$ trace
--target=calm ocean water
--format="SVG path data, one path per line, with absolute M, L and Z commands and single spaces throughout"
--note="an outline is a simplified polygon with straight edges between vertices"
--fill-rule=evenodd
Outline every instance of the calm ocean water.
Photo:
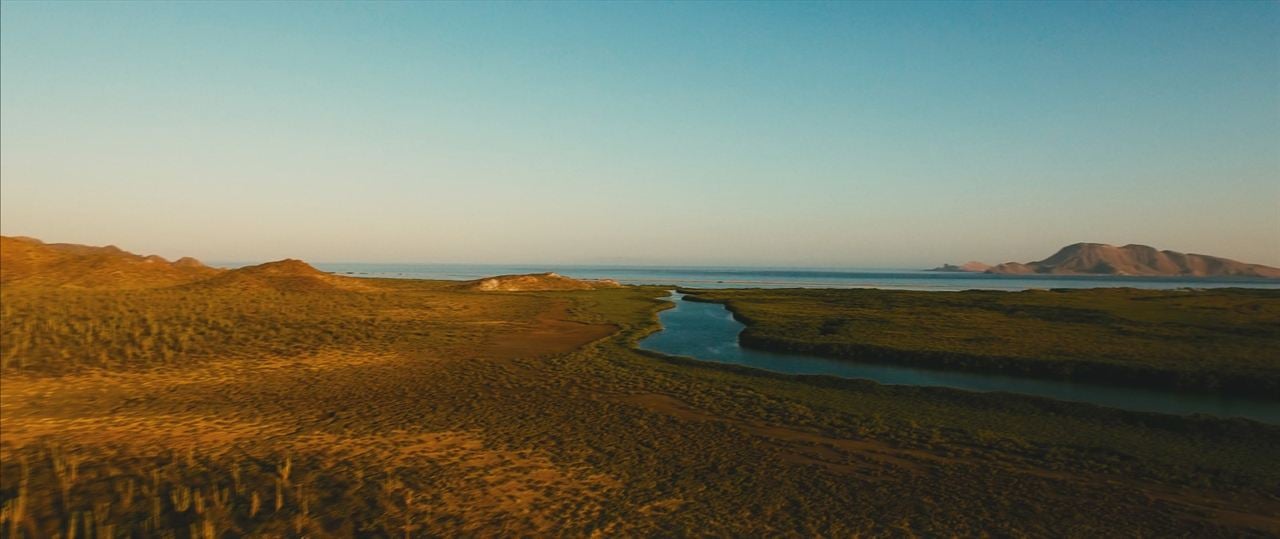
M 321 270 L 361 277 L 371 277 L 466 280 L 496 275 L 553 271 L 566 276 L 589 279 L 610 278 L 626 284 L 647 284 L 710 288 L 739 288 L 743 287 L 876 288 L 926 290 L 962 290 L 966 289 L 1021 290 L 1035 288 L 1072 288 L 1127 287 L 1156 289 L 1234 287 L 1280 289 L 1280 280 L 1225 278 L 1135 277 L 1088 276 L 1017 276 L 932 272 L 916 270 L 885 270 L 710 267 L 641 267 L 562 265 L 501 265 L 321 263 L 314 265 Z

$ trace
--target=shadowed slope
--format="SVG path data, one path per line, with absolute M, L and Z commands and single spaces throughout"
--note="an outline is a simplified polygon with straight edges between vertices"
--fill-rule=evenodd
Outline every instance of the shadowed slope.
M 158 288 L 189 283 L 217 275 L 224 270 L 209 267 L 192 258 L 184 258 L 172 263 L 157 255 L 143 256 L 127 252 L 114 246 L 99 247 L 59 243 L 47 244 L 33 238 L 0 236 L 0 281 L 7 286 L 106 289 Z

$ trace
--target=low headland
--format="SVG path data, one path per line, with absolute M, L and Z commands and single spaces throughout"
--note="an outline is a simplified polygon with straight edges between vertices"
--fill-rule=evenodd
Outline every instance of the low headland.
M 507 292 L 522 291 L 586 290 L 609 288 L 617 288 L 621 286 L 617 281 L 608 279 L 591 280 L 570 278 L 551 272 L 520 275 L 502 275 L 465 282 L 459 285 L 461 289 L 481 291 L 503 291 Z

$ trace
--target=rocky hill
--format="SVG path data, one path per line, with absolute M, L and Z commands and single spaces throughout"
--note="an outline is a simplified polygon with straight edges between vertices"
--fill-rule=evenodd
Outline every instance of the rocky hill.
M 548 272 L 535 274 L 513 275 L 504 275 L 468 281 L 459 286 L 464 289 L 482 291 L 540 291 L 563 290 L 587 290 L 605 288 L 616 288 L 621 286 L 618 282 L 606 279 L 598 280 L 586 280 L 569 278 L 555 273 Z
M 1196 254 L 1187 254 L 1140 245 L 1117 246 L 1094 243 L 1077 243 L 1063 248 L 1052 256 L 1043 260 L 1027 263 L 1009 262 L 992 267 L 985 272 L 996 274 L 1044 274 L 1067 275 L 1088 274 L 1099 275 L 1167 276 L 1280 278 L 1280 268 L 1248 263 L 1212 256 Z
M 199 281 L 219 275 L 223 270 L 209 267 L 192 258 L 185 258 L 170 262 L 157 255 L 144 256 L 131 253 L 114 246 L 100 247 L 59 243 L 45 243 L 35 238 L 0 236 L 0 282 L 6 286 L 83 288 L 88 289 L 127 289 L 167 287 Z

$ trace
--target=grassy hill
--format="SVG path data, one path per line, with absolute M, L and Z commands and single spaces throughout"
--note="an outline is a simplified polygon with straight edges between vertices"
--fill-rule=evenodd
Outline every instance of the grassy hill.
M 339 290 L 356 291 L 367 291 L 375 289 L 366 280 L 355 278 L 333 275 L 319 270 L 302 261 L 294 259 L 286 259 L 272 262 L 230 270 L 210 278 L 192 284 L 193 287 L 235 289 L 246 291 L 257 290 L 305 291 Z
M 47 244 L 33 238 L 0 236 L 0 282 L 9 287 L 63 288 L 96 289 L 134 289 L 166 287 L 198 281 L 218 275 L 223 270 L 207 267 L 191 257 L 170 262 L 159 256 L 142 256 L 124 251 L 115 246 L 95 247 L 71 244 Z

